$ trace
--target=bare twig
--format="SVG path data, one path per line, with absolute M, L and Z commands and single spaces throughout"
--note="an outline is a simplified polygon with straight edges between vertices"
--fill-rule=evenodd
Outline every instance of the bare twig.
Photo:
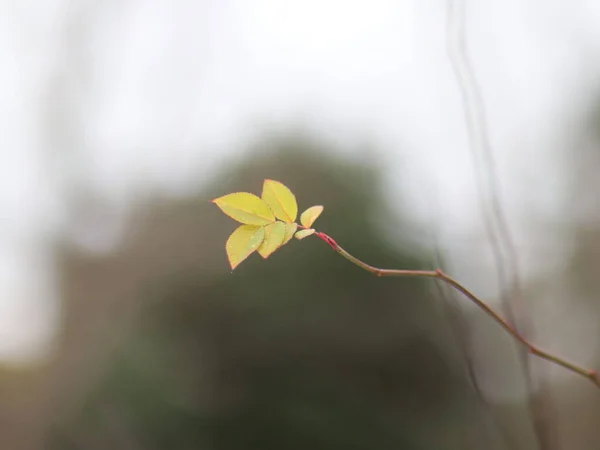
M 467 368 L 467 374 L 482 405 L 487 409 L 489 405 L 480 387 L 475 370 L 473 359 L 470 353 L 470 348 L 468 334 L 468 324 L 454 296 L 447 294 L 445 289 L 449 288 L 441 283 L 434 283 L 438 295 L 442 300 L 444 304 L 446 313 L 460 351 L 461 352 Z M 443 268 L 439 251 L 436 247 L 436 256 L 434 264 L 439 268 Z
M 394 277 L 414 277 L 438 279 L 450 286 L 462 294 L 482 310 L 531 354 L 566 369 L 587 379 L 600 389 L 600 379 L 596 371 L 584 368 L 541 349 L 530 342 L 522 335 L 514 327 L 492 308 L 459 282 L 441 270 L 382 269 L 370 265 L 353 256 L 337 244 L 335 240 L 323 232 L 315 232 L 314 235 L 320 238 L 330 245 L 332 249 L 349 261 L 361 268 L 377 276 Z
M 516 448 L 505 428 L 500 422 L 492 406 L 486 397 L 480 385 L 473 360 L 472 354 L 469 324 L 455 294 L 455 291 L 449 292 L 452 288 L 448 285 L 439 280 L 434 285 L 437 294 L 441 300 L 443 308 L 456 341 L 459 350 L 466 366 L 466 373 L 471 384 L 475 400 L 476 400 L 483 413 L 481 416 L 482 423 L 486 429 L 492 429 L 496 433 L 503 448 L 507 449 L 512 448 Z M 443 262 L 439 248 L 436 244 L 435 251 L 435 258 L 433 265 L 443 270 Z M 475 443 L 477 449 L 490 444 L 485 442 Z
M 498 223 L 493 219 L 500 217 L 500 222 L 504 223 L 499 199 L 497 177 L 495 171 L 496 166 L 491 148 L 481 91 L 468 56 L 466 46 L 464 1 L 449 1 L 448 12 L 448 53 L 451 65 L 455 75 L 462 99 L 467 132 L 478 186 L 478 199 L 486 233 L 491 245 L 496 267 L 499 287 L 502 292 L 505 312 L 513 323 L 506 293 L 508 275 L 505 263 Z M 506 231 L 503 236 L 509 236 Z
M 503 209 L 500 198 L 500 185 L 496 171 L 496 166 L 490 141 L 482 93 L 469 57 L 466 43 L 465 10 L 464 0 L 448 0 L 448 53 L 461 93 L 470 146 L 479 188 L 479 200 L 485 227 L 494 257 L 503 311 L 508 320 L 522 335 L 533 339 L 533 327 L 521 292 L 518 256 Z M 554 447 L 550 434 L 553 428 L 549 422 L 551 406 L 548 391 L 547 381 L 541 377 L 539 391 L 534 393 L 534 367 L 531 366 L 527 349 L 519 352 L 526 387 L 529 394 L 528 402 L 536 435 L 542 450 Z M 509 264 L 505 266 L 505 257 Z
M 452 288 L 438 280 L 434 285 L 436 290 L 444 305 L 444 310 L 449 321 L 451 329 L 455 336 L 459 350 L 463 357 L 466 368 L 467 375 L 472 387 L 475 398 L 483 412 L 482 420 L 484 425 L 493 427 L 502 443 L 502 448 L 508 449 L 515 448 L 510 437 L 498 419 L 494 411 L 492 406 L 481 389 L 475 369 L 475 365 L 471 354 L 468 323 L 455 297 L 445 291 Z M 481 448 L 489 443 L 478 443 L 476 448 Z M 441 267 L 439 263 L 436 266 Z

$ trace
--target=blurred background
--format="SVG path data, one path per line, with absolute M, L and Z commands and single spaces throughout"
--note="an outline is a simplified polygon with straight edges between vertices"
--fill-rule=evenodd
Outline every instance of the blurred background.
M 543 362 L 532 361 L 535 375 L 528 384 L 515 343 L 470 302 L 430 280 L 375 278 L 348 263 L 317 238 L 292 242 L 266 261 L 254 255 L 231 273 L 223 244 L 236 225 L 208 201 L 237 189 L 259 193 L 263 178 L 279 179 L 296 193 L 301 210 L 316 203 L 326 207 L 317 225 L 357 257 L 382 268 L 443 268 L 495 307 L 501 308 L 498 268 L 482 216 L 480 176 L 486 168 L 473 163 L 460 93 L 447 53 L 447 2 L 407 0 L 200 0 L 54 0 L 42 2 L 0 0 L 0 133 L 0 448 L 9 450 L 144 449 L 598 449 L 600 392 L 584 379 Z M 500 197 L 518 259 L 508 263 L 518 274 L 538 345 L 587 367 L 600 368 L 600 177 L 600 3 L 594 0 L 466 1 L 466 28 L 470 56 L 484 99 L 498 185 L 494 194 Z

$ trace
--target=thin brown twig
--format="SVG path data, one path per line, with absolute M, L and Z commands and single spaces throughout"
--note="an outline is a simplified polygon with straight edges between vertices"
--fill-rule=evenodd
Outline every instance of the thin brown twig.
M 486 429 L 492 428 L 496 433 L 503 448 L 507 449 L 515 448 L 514 442 L 503 425 L 500 422 L 491 404 L 487 399 L 480 385 L 471 352 L 471 344 L 469 324 L 455 294 L 455 291 L 450 292 L 452 288 L 448 285 L 439 280 L 433 284 L 440 299 L 451 329 L 454 335 L 457 346 L 466 366 L 466 374 L 471 384 L 475 400 L 477 401 L 483 413 L 482 418 L 482 423 Z M 443 260 L 438 246 L 436 245 L 433 265 L 443 270 Z M 487 443 L 483 443 L 477 444 L 477 448 L 487 445 Z
M 504 256 L 501 238 L 509 235 L 498 230 L 498 216 L 502 219 L 501 208 L 499 204 L 497 176 L 494 170 L 495 164 L 489 142 L 484 106 L 480 89 L 467 53 L 465 29 L 465 7 L 463 1 L 449 1 L 448 10 L 448 33 L 447 42 L 449 59 L 456 78 L 463 104 L 463 109 L 469 146 L 471 150 L 475 175 L 478 186 L 478 199 L 485 231 L 488 237 L 495 262 L 498 283 L 502 298 L 505 313 L 510 321 L 514 322 L 506 289 L 508 278 L 515 280 L 516 267 L 512 265 L 515 271 L 510 278 L 504 262 Z
M 445 311 L 454 334 L 458 347 L 461 352 L 467 368 L 467 373 L 477 396 L 483 406 L 487 409 L 489 405 L 480 387 L 475 369 L 473 360 L 470 354 L 470 348 L 468 334 L 468 324 L 454 296 L 446 293 L 446 291 L 449 287 L 440 282 L 434 284 L 437 294 L 442 300 L 445 307 Z M 434 265 L 441 269 L 442 265 L 439 249 L 436 246 L 436 252 Z
M 600 378 L 595 370 L 587 369 L 541 349 L 529 341 L 522 335 L 507 321 L 503 317 L 467 288 L 459 282 L 441 270 L 382 269 L 367 264 L 349 253 L 337 244 L 335 240 L 323 232 L 315 232 L 314 235 L 320 238 L 330 245 L 332 249 L 349 261 L 361 268 L 377 276 L 386 277 L 414 277 L 438 279 L 450 286 L 462 294 L 482 310 L 531 354 L 554 364 L 562 367 L 591 381 L 596 387 L 600 388 Z
M 532 321 L 523 298 L 520 284 L 518 255 L 500 199 L 500 187 L 486 119 L 485 106 L 481 88 L 477 80 L 469 55 L 466 41 L 465 4 L 464 0 L 448 0 L 448 55 L 455 74 L 462 98 L 469 140 L 479 187 L 479 200 L 486 232 L 490 241 L 496 269 L 504 315 L 522 336 L 535 339 Z M 529 394 L 528 406 L 531 412 L 534 429 L 541 450 L 545 450 L 556 447 L 555 437 L 551 436 L 555 429 L 550 422 L 552 406 L 548 393 L 549 387 L 545 377 L 539 377 L 539 392 L 534 392 L 535 367 L 530 364 L 528 349 L 523 349 L 519 354 L 527 390 Z M 505 256 L 508 262 L 505 266 Z
M 448 285 L 444 285 L 442 281 L 438 280 L 434 284 L 438 295 L 444 305 L 444 309 L 449 322 L 460 352 L 465 362 L 467 375 L 472 387 L 475 398 L 483 412 L 483 424 L 493 426 L 502 444 L 502 448 L 508 449 L 515 448 L 510 437 L 500 422 L 490 403 L 486 398 L 479 383 L 473 359 L 470 353 L 470 343 L 468 335 L 468 324 L 466 318 L 460 308 L 454 295 L 449 295 L 452 293 L 445 293 L 446 289 L 451 289 Z M 481 449 L 481 444 L 476 447 Z

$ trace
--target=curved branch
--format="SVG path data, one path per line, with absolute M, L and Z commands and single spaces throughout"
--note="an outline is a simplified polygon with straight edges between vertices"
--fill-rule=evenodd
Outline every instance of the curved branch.
M 481 309 L 519 343 L 526 348 L 529 353 L 557 365 L 586 378 L 600 389 L 600 378 L 595 370 L 587 369 L 541 349 L 530 342 L 512 325 L 493 309 L 462 284 L 441 270 L 382 269 L 370 265 L 362 261 L 349 253 L 337 244 L 335 240 L 326 234 L 321 232 L 316 232 L 315 235 L 323 240 L 327 243 L 339 254 L 349 261 L 361 268 L 377 276 L 398 277 L 412 277 L 433 278 L 438 279 L 449 285 L 470 300 Z

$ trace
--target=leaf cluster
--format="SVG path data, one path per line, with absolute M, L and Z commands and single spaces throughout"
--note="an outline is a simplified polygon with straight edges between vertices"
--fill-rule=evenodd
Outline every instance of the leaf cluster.
M 294 236 L 299 240 L 316 233 L 312 226 L 323 210 L 323 206 L 319 205 L 313 206 L 304 211 L 300 216 L 300 224 L 296 223 L 298 208 L 296 198 L 289 188 L 275 180 L 265 179 L 263 185 L 261 197 L 247 192 L 237 192 L 217 198 L 212 201 L 227 215 L 242 224 L 231 234 L 226 243 L 226 252 L 231 268 L 235 269 L 238 265 L 256 251 L 266 259 L 278 249 L 289 242 Z

